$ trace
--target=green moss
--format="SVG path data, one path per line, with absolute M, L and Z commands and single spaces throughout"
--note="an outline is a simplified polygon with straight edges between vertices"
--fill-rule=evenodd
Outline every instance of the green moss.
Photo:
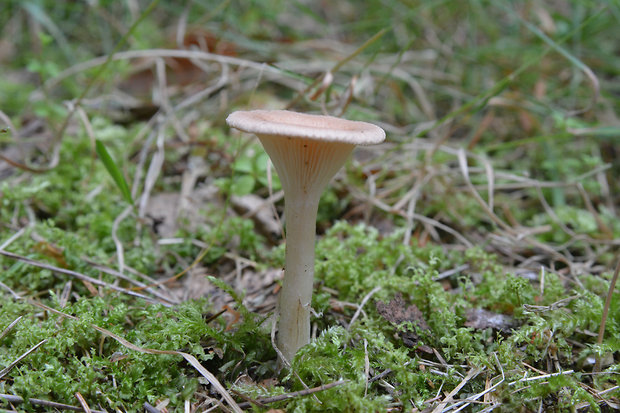
M 568 8 L 545 2 L 521 9 L 508 2 L 382 1 L 320 3 L 271 1 L 190 2 L 186 6 L 163 0 L 129 35 L 117 51 L 175 47 L 173 21 L 187 21 L 186 33 L 240 59 L 267 63 L 265 72 L 231 62 L 227 67 L 196 60 L 165 59 L 167 87 L 163 96 L 148 60 L 124 59 L 112 63 L 98 78 L 99 66 L 80 71 L 80 62 L 110 53 L 137 17 L 129 1 L 70 2 L 9 0 L 0 15 L 0 31 L 11 43 L 1 49 L 6 76 L 0 78 L 0 102 L 17 130 L 0 123 L 0 150 L 12 160 L 43 169 L 59 143 L 59 165 L 38 174 L 0 162 L 0 240 L 10 252 L 125 287 L 130 284 L 95 269 L 88 259 L 115 268 L 119 259 L 111 227 L 127 205 L 94 151 L 92 136 L 84 129 L 80 115 L 71 118 L 58 141 L 72 101 L 88 116 L 95 138 L 103 142 L 129 183 L 147 168 L 155 147 L 150 139 L 163 135 L 165 160 L 153 192 L 180 192 L 184 172 L 193 168 L 192 157 L 203 157 L 206 166 L 197 185 L 219 185 L 218 199 L 201 207 L 205 226 L 181 225 L 178 244 L 161 245 L 149 222 L 130 214 L 115 231 L 128 266 L 156 278 L 181 272 L 200 252 L 196 239 L 210 245 L 200 269 L 218 275 L 230 273 L 232 254 L 254 261 L 257 268 L 282 268 L 284 251 L 258 234 L 251 220 L 235 216 L 221 197 L 250 194 L 268 197 L 267 158 L 254 138 L 231 138 L 223 117 L 236 106 L 284 107 L 292 103 L 298 110 L 335 113 L 343 108 L 345 117 L 388 125 L 388 141 L 373 159 L 358 151 L 342 175 L 323 195 L 319 211 L 314 324 L 318 337 L 292 361 L 296 372 L 311 387 L 345 379 L 338 387 L 306 396 L 266 406 L 291 412 L 425 410 L 429 400 L 453 390 L 472 367 L 485 370 L 461 389 L 457 397 L 468 397 L 505 378 L 493 394 L 505 410 L 568 410 L 581 403 L 600 409 L 590 394 L 618 386 L 620 335 L 620 293 L 613 293 L 602 344 L 596 343 L 611 274 L 617 260 L 613 239 L 619 239 L 617 135 L 613 114 L 620 111 L 617 86 L 617 6 L 609 2 L 576 2 Z M 94 323 L 140 346 L 191 352 L 228 387 L 257 398 L 303 389 L 294 373 L 278 371 L 270 339 L 271 318 L 249 312 L 235 289 L 215 277 L 208 280 L 233 298 L 240 319 L 231 324 L 235 314 L 209 320 L 214 310 L 207 297 L 170 308 L 72 279 L 69 297 L 62 296 L 71 279 L 60 273 L 0 256 L 0 332 L 21 315 L 23 319 L 0 339 L 0 370 L 43 340 L 47 340 L 0 380 L 0 392 L 76 404 L 75 392 L 82 393 L 91 407 L 131 412 L 168 398 L 170 411 L 182 410 L 187 399 L 196 407 L 212 389 L 180 356 L 141 354 L 92 329 Z M 131 115 L 118 117 L 100 104 L 120 90 L 140 100 L 140 106 L 169 101 L 171 109 L 218 78 L 233 80 L 194 105 L 170 112 L 164 104 L 154 123 L 142 124 Z M 404 210 L 390 210 L 420 182 L 415 211 L 453 229 L 478 246 L 471 248 L 440 227 L 415 220 L 410 243 L 404 245 Z M 494 213 L 520 235 L 504 244 L 504 230 L 470 192 L 454 149 L 467 149 L 468 178 L 486 203 L 492 177 Z M 388 304 L 400 292 L 404 306 L 416 305 L 429 329 L 415 328 L 411 319 L 397 324 L 377 308 L 378 300 Z M 470 310 L 486 310 L 514 321 L 502 331 L 470 323 Z M 338 62 L 343 62 L 322 96 L 310 99 L 316 88 L 299 97 L 297 92 Z M 369 178 L 373 182 L 372 199 L 382 204 L 364 214 L 371 226 L 332 222 L 343 217 L 357 221 Z M 79 318 L 64 318 L 14 298 L 6 288 Z M 381 30 L 384 35 L 348 61 L 345 49 L 353 50 Z M 591 106 L 594 92 L 583 73 L 586 66 L 597 76 L 600 98 Z M 575 372 L 534 382 L 520 379 L 559 369 Z M 569 269 L 546 253 L 550 247 L 573 262 Z M 595 356 L 604 359 L 601 374 L 590 375 Z M 48 82 L 67 69 L 78 70 L 53 86 Z M 363 298 L 377 288 L 354 322 L 350 323 Z M 303 60 L 330 63 L 325 67 L 305 66 Z M 437 276 L 454 268 L 464 268 L 452 276 Z M 17 408 L 29 412 L 39 408 L 25 403 Z M 262 379 L 276 381 L 274 386 L 262 386 Z M 603 396 L 620 398 L 618 389 Z M 274 174 L 273 190 L 281 188 Z
M 273 351 L 266 345 L 269 341 L 267 332 L 258 329 L 256 318 L 246 319 L 236 331 L 226 332 L 223 323 L 206 324 L 204 316 L 209 309 L 205 301 L 188 302 L 173 308 L 143 304 L 138 307 L 128 305 L 126 297 L 110 295 L 77 301 L 64 308 L 65 313 L 78 317 L 78 321 L 49 314 L 42 317 L 40 310 L 21 302 L 7 302 L 0 317 L 0 326 L 4 327 L 19 316 L 24 316 L 19 323 L 0 343 L 0 363 L 5 365 L 42 340 L 47 340 L 41 347 L 17 365 L 12 373 L 11 393 L 24 397 L 47 398 L 58 401 L 70 402 L 78 390 L 92 403 L 112 408 L 136 410 L 146 401 L 152 403 L 169 396 L 172 406 L 180 406 L 185 399 L 193 396 L 199 382 L 197 374 L 192 368 L 184 364 L 181 356 L 142 354 L 126 348 L 111 338 L 106 337 L 90 326 L 94 324 L 117 334 L 138 346 L 163 350 L 181 350 L 191 353 L 212 369 L 232 361 L 238 363 L 243 360 L 242 368 L 249 368 L 273 359 Z M 249 335 L 254 338 L 255 346 L 247 346 Z

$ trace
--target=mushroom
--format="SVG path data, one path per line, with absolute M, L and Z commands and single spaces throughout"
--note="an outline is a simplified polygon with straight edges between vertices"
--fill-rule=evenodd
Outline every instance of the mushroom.
M 231 127 L 254 134 L 258 137 L 276 169 L 284 191 L 286 234 L 285 273 L 279 298 L 278 347 L 286 361 L 292 360 L 297 350 L 310 342 L 310 311 L 314 274 L 314 259 L 316 220 L 320 196 L 330 180 L 343 165 L 355 146 L 381 143 L 385 138 L 385 132 L 380 127 L 366 122 L 352 121 L 334 117 L 299 113 L 282 110 L 255 110 L 251 111 L 236 111 L 228 116 L 227 122 Z

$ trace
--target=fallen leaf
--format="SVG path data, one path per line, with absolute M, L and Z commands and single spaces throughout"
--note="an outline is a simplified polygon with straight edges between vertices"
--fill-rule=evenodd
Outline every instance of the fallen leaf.
M 416 329 L 430 330 L 421 312 L 414 303 L 407 307 L 401 293 L 396 293 L 393 299 L 386 303 L 379 301 L 376 304 L 377 312 L 386 320 L 395 326 L 398 326 L 406 322 L 411 322 L 415 329 L 413 331 L 408 329 L 398 332 L 399 337 L 401 338 L 406 346 L 411 348 L 415 347 L 426 352 L 433 352 L 428 346 L 422 345 L 418 345 L 419 338 Z
M 230 322 L 228 324 L 225 330 L 226 331 L 230 331 L 236 323 L 238 323 L 241 317 L 241 313 L 237 311 L 231 307 L 227 304 L 223 306 L 223 307 L 226 311 L 233 315 L 234 319 Z
M 405 322 L 410 322 L 415 326 L 424 330 L 428 330 L 429 328 L 421 312 L 414 303 L 406 307 L 404 300 L 401 293 L 396 293 L 394 297 L 390 302 L 386 304 L 380 301 L 376 303 L 377 310 L 381 316 L 394 325 L 399 325 Z

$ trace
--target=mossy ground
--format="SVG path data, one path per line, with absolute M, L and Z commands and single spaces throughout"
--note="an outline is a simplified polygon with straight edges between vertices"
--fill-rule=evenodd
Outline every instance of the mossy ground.
M 619 7 L 614 1 L 496 2 L 379 1 L 320 3 L 195 1 L 182 6 L 165 0 L 81 3 L 8 1 L 0 18 L 0 62 L 6 70 L 0 78 L 0 394 L 22 397 L 23 403 L 0 401 L 0 409 L 11 411 L 55 411 L 34 399 L 109 411 L 142 411 L 146 403 L 160 411 L 231 410 L 217 386 L 177 351 L 192 355 L 209 371 L 244 410 L 301 412 L 348 411 L 610 411 L 620 406 L 620 293 L 612 290 L 620 235 L 618 42 Z M 227 129 L 223 119 L 236 108 L 289 107 L 299 111 L 328 113 L 377 123 L 387 129 L 387 144 L 358 150 L 323 196 L 319 211 L 312 343 L 301 350 L 289 370 L 279 368 L 272 342 L 273 315 L 285 249 L 278 215 L 284 210 L 279 182 L 257 140 Z

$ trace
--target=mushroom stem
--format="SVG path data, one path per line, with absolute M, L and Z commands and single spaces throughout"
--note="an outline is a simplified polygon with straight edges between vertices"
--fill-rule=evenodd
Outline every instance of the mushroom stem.
M 279 297 L 279 313 L 278 346 L 286 360 L 291 361 L 298 349 L 310 342 L 310 313 L 314 275 L 314 256 L 316 220 L 318 205 L 318 198 L 309 199 L 285 200 L 286 235 L 285 273 Z
M 307 139 L 297 139 L 276 137 L 269 135 L 258 134 L 259 139 L 270 157 L 279 176 L 285 195 L 286 244 L 285 263 L 285 273 L 279 299 L 278 347 L 287 361 L 291 361 L 298 349 L 310 342 L 310 313 L 314 274 L 314 253 L 317 210 L 321 194 L 331 179 L 347 160 L 355 145 L 339 142 L 324 142 Z

